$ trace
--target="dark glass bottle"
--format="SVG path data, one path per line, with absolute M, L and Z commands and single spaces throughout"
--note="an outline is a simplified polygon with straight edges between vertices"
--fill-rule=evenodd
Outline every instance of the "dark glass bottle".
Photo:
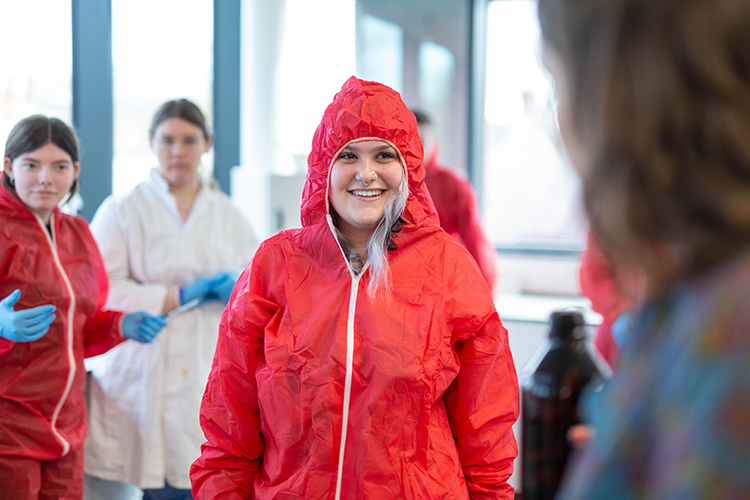
M 563 311 L 551 313 L 548 342 L 540 347 L 524 369 L 521 384 L 522 398 L 522 458 L 521 467 L 523 500 L 552 500 L 558 488 L 571 448 L 567 438 L 568 431 L 571 426 L 580 422 L 578 411 L 579 397 L 586 384 L 601 384 L 602 373 L 597 366 L 598 362 L 588 352 L 585 339 L 583 315 L 578 312 Z

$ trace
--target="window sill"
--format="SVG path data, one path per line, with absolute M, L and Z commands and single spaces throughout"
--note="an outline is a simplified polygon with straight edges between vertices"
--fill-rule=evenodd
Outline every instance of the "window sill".
M 587 325 L 598 325 L 602 320 L 601 316 L 592 310 L 590 302 L 587 298 L 578 296 L 565 296 L 532 294 L 502 293 L 495 297 L 496 308 L 502 321 L 509 321 L 543 323 L 548 323 L 551 312 L 562 310 L 579 310 L 583 315 Z

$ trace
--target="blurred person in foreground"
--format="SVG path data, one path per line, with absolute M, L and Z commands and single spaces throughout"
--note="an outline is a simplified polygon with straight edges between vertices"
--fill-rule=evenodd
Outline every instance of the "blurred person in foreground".
M 115 500 L 133 489 L 123 482 L 144 489 L 143 500 L 190 500 L 189 466 L 199 455 L 204 438 L 199 425 L 200 402 L 211 366 L 221 315 L 235 282 L 257 248 L 257 240 L 246 218 L 227 196 L 201 176 L 201 156 L 209 150 L 213 139 L 200 108 L 186 98 L 164 102 L 154 114 L 148 136 L 159 165 L 151 171 L 149 177 L 127 193 L 105 199 L 92 220 L 92 232 L 100 246 L 111 285 L 109 305 L 125 310 L 138 309 L 168 314 L 183 304 L 199 305 L 172 317 L 162 336 L 150 345 L 123 344 L 91 362 L 90 431 L 86 444 L 86 474 L 100 480 L 88 480 L 92 490 L 109 500 Z
M 416 121 L 397 92 L 381 84 L 350 78 L 327 108 L 313 138 L 301 211 L 303 228 L 284 231 L 262 243 L 250 266 L 242 274 L 223 317 L 217 350 L 201 410 L 201 424 L 207 440 L 190 474 L 196 499 L 461 499 L 513 499 L 513 488 L 507 483 L 517 451 L 511 426 L 518 417 L 518 387 L 506 331 L 499 318 L 487 286 L 466 249 L 441 229 L 423 181 L 425 175 Z
M 539 16 L 544 41 L 543 60 L 556 81 L 560 131 L 571 158 L 583 178 L 587 206 L 593 229 L 618 259 L 644 269 L 647 300 L 636 312 L 616 375 L 593 406 L 594 436 L 568 473 L 558 499 L 746 499 L 750 487 L 750 241 L 750 2 L 739 0 L 539 0 Z
M 431 196 L 439 217 L 441 227 L 465 246 L 477 263 L 484 278 L 493 293 L 497 287 L 499 276 L 499 261 L 496 250 L 486 236 L 482 225 L 479 208 L 474 189 L 468 179 L 455 169 L 441 164 L 438 160 L 440 148 L 431 120 L 427 114 L 418 110 L 412 110 L 417 120 L 419 135 L 424 147 L 426 176 L 425 183 Z

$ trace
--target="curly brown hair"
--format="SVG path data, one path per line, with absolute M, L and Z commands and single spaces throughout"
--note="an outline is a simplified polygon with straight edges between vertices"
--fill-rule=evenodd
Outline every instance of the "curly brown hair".
M 588 156 L 589 164 L 583 176 L 586 205 L 594 230 L 619 257 L 643 266 L 658 287 L 701 273 L 750 245 L 750 3 L 746 0 L 539 0 L 538 11 L 544 42 L 562 61 L 569 85 L 573 127 Z

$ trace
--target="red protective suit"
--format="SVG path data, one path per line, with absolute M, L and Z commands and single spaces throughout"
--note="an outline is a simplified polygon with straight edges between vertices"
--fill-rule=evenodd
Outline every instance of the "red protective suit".
M 637 289 L 637 280 L 630 278 L 628 283 L 621 283 L 623 271 L 617 273 L 609 257 L 602 252 L 593 235 L 589 230 L 586 247 L 581 257 L 579 272 L 579 279 L 581 291 L 591 302 L 593 310 L 602 316 L 602 322 L 596 329 L 593 340 L 596 348 L 613 370 L 617 367 L 620 351 L 612 335 L 612 325 L 619 315 L 631 309 L 631 302 L 623 296 L 621 289 L 624 285 L 633 290 Z
M 439 216 L 441 226 L 446 232 L 460 241 L 474 258 L 491 290 L 495 289 L 498 276 L 498 258 L 496 250 L 487 238 L 482 227 L 479 209 L 474 190 L 470 182 L 455 170 L 442 165 L 437 161 L 438 151 L 437 145 L 425 163 L 426 171 L 425 181 Z
M 511 427 L 518 415 L 518 385 L 507 337 L 483 278 L 465 248 L 441 229 L 425 186 L 421 146 L 414 117 L 394 90 L 373 82 L 364 82 L 352 77 L 336 96 L 315 133 L 302 204 L 302 228 L 282 232 L 263 243 L 238 282 L 223 317 L 214 362 L 201 410 L 201 425 L 208 440 L 190 472 L 195 499 L 468 499 L 512 499 L 514 490 L 507 483 L 517 451 Z M 387 140 L 398 150 L 408 173 L 409 195 L 394 249 L 388 252 L 392 281 L 391 297 L 371 299 L 366 292 L 370 274 L 352 274 L 333 231 L 327 196 L 329 170 L 340 149 L 353 139 L 366 137 Z
M 84 397 L 85 372 L 83 357 L 100 354 L 124 340 L 119 327 L 122 313 L 102 310 L 107 297 L 107 278 L 98 249 L 86 222 L 81 218 L 70 216 L 55 210 L 51 220 L 53 239 L 45 226 L 15 195 L 0 186 L 0 259 L 0 297 L 6 297 L 17 288 L 22 291 L 16 310 L 48 304 L 56 305 L 55 318 L 45 336 L 33 342 L 17 343 L 0 337 L 0 455 L 22 457 L 52 462 L 80 447 L 86 434 L 86 413 Z

